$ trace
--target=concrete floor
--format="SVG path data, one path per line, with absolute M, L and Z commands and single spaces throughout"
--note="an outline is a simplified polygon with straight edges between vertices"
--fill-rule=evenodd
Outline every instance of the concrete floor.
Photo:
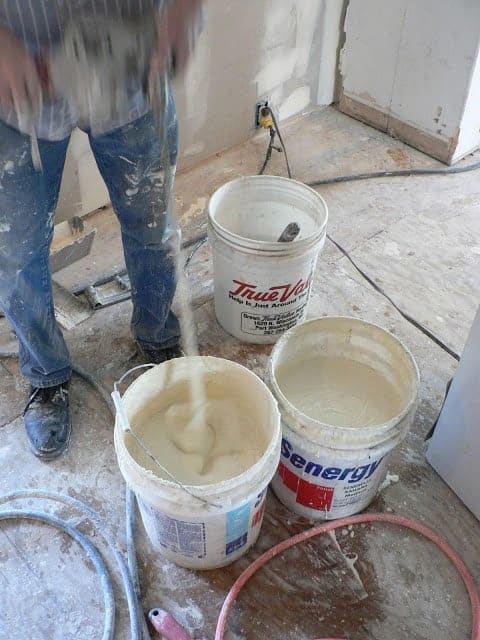
M 249 584 L 232 614 L 230 638 L 305 640 L 320 636 L 348 637 L 357 640 L 403 639 L 432 640 L 466 640 L 469 636 L 469 607 L 462 585 L 448 562 L 431 546 L 413 535 L 385 526 L 367 527 L 338 538 L 343 551 L 358 554 L 357 568 L 362 584 L 354 577 L 330 538 L 318 539 L 279 558 Z M 320 189 L 330 208 L 329 233 L 349 251 L 358 264 L 386 290 L 404 310 L 430 328 L 456 351 L 460 353 L 480 299 L 480 189 L 479 172 L 450 176 L 388 179 L 329 186 Z M 480 584 L 479 524 L 424 460 L 424 438 L 441 407 L 445 386 L 455 370 L 455 361 L 410 324 L 356 272 L 334 245 L 327 243 L 319 262 L 309 316 L 351 314 L 380 324 L 400 337 L 414 353 L 421 371 L 420 403 L 413 430 L 391 460 L 389 471 L 400 478 L 381 491 L 369 510 L 387 511 L 414 517 L 444 536 L 457 549 Z M 0 529 L 0 640 L 17 637 L 94 639 L 101 636 L 102 605 L 92 568 L 72 541 L 43 525 L 3 523 Z M 20 416 L 27 388 L 13 359 L 0 363 L 0 485 L 3 492 L 21 488 L 41 488 L 64 492 L 88 501 L 109 524 L 122 546 L 124 542 L 124 484 L 116 465 L 112 439 L 112 418 L 100 397 L 76 377 L 71 391 L 74 429 L 70 451 L 60 460 L 46 464 L 34 459 L 27 447 Z M 195 637 L 212 638 L 221 602 L 233 580 L 249 563 L 272 544 L 309 525 L 270 497 L 260 541 L 244 558 L 222 571 L 194 573 L 163 562 L 150 548 L 140 525 L 139 556 L 145 607 L 160 606 L 170 610 Z M 434 160 L 329 108 L 293 121 L 283 128 L 295 177 L 304 180 L 381 169 L 438 166 Z M 75 360 L 111 389 L 113 381 L 137 361 L 129 332 L 129 302 L 100 311 L 65 335 Z M 177 177 L 177 205 L 187 238 L 206 230 L 205 204 L 215 188 L 233 177 L 257 173 L 267 142 L 265 133 Z M 190 269 L 201 352 L 240 361 L 263 377 L 270 348 L 242 345 L 222 331 L 215 321 L 212 299 L 213 276 L 208 244 L 194 256 Z M 75 289 L 123 266 L 117 227 L 109 209 L 90 218 L 98 230 L 92 255 L 55 276 L 62 285 Z M 119 600 L 117 638 L 128 638 L 126 606 Z M 0 325 L 0 349 L 11 349 L 14 344 L 7 325 Z M 270 166 L 271 173 L 283 174 L 282 157 L 276 153 Z M 89 533 L 92 525 L 86 520 L 81 526 Z

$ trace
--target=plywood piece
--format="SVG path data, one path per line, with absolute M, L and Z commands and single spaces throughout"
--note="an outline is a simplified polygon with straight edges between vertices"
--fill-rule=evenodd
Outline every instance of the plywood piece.
M 54 300 L 55 316 L 58 322 L 64 329 L 69 330 L 86 320 L 93 314 L 93 309 L 66 289 L 52 279 L 52 285 Z
M 53 239 L 50 254 L 50 265 L 52 274 L 68 266 L 89 254 L 96 234 L 96 230 L 81 222 L 82 230 L 78 229 L 75 231 L 71 221 L 65 221 L 55 226 Z

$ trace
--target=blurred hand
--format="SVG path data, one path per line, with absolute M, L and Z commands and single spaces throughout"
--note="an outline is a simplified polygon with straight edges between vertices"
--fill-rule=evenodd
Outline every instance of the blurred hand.
M 173 60 L 175 73 L 180 73 L 184 70 L 193 47 L 202 5 L 202 0 L 173 0 L 157 20 L 157 43 L 152 59 L 151 72 L 155 74 L 160 73 L 164 70 L 171 52 Z
M 0 26 L 0 103 L 6 105 L 14 107 L 17 112 L 37 106 L 41 99 L 41 84 L 34 59 L 30 56 L 16 36 L 6 28 Z

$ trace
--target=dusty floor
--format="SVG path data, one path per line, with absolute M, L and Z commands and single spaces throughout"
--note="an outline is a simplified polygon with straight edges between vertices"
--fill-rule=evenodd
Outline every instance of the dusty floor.
M 366 640 L 414 638 L 418 640 L 466 640 L 469 636 L 470 617 L 466 595 L 454 571 L 435 549 L 413 535 L 385 526 L 367 527 L 337 535 L 343 551 L 357 554 L 360 585 L 329 538 L 318 539 L 277 559 L 248 585 L 235 608 L 230 627 L 232 639 L 299 640 L 329 636 Z M 389 179 L 321 187 L 330 209 L 329 233 L 348 250 L 361 267 L 387 291 L 403 309 L 430 328 L 458 353 L 462 349 L 480 297 L 480 172 L 452 176 Z M 383 489 L 369 510 L 388 511 L 418 518 L 446 538 L 459 552 L 480 584 L 479 524 L 424 460 L 424 439 L 441 405 L 446 383 L 455 369 L 455 361 L 405 320 L 356 271 L 332 243 L 327 243 L 320 260 L 309 315 L 353 315 L 379 323 L 404 340 L 418 360 L 422 378 L 419 408 L 412 433 L 391 460 L 389 471 L 400 478 Z M 0 638 L 89 639 L 101 637 L 102 607 L 93 571 L 73 542 L 43 525 L 3 523 L 0 529 Z M 47 464 L 34 459 L 26 446 L 21 417 L 26 388 L 14 360 L 0 362 L 0 484 L 2 492 L 23 488 L 46 488 L 86 499 L 107 520 L 122 546 L 124 542 L 124 484 L 116 465 L 112 441 L 112 418 L 102 400 L 90 387 L 75 377 L 72 393 L 74 432 L 69 452 L 60 460 Z M 161 606 L 173 612 L 195 637 L 212 638 L 221 602 L 233 579 L 256 557 L 275 542 L 309 526 L 270 497 L 260 540 L 245 558 L 224 570 L 197 574 L 161 561 L 146 542 L 140 525 L 139 555 L 145 607 Z M 295 176 L 304 180 L 370 170 L 433 166 L 437 162 L 329 108 L 290 123 L 284 131 Z M 137 361 L 129 334 L 129 302 L 100 311 L 65 335 L 75 360 L 98 377 L 109 390 L 114 379 Z M 178 177 L 176 193 L 186 237 L 193 237 L 206 229 L 205 205 L 214 188 L 234 177 L 258 172 L 267 142 L 265 134 L 223 154 Z M 263 376 L 270 348 L 242 345 L 221 331 L 214 318 L 210 253 L 207 244 L 195 255 L 189 271 L 195 297 L 197 323 L 202 352 L 238 360 Z M 108 209 L 90 218 L 98 231 L 92 255 L 55 276 L 58 281 L 74 290 L 123 267 L 117 227 Z M 118 638 L 128 638 L 126 608 L 120 601 L 118 615 Z M 5 324 L 0 325 L 0 349 L 10 349 L 15 345 Z M 276 153 L 269 170 L 283 174 L 282 157 Z

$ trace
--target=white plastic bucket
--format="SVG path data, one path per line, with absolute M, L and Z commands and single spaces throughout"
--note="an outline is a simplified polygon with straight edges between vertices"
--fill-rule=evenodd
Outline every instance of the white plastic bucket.
M 209 236 L 213 252 L 215 310 L 218 321 L 225 330 L 240 340 L 252 343 L 273 343 L 284 332 L 302 321 L 306 316 L 312 281 L 319 253 L 325 241 L 328 212 L 325 201 L 318 193 L 301 183 L 286 178 L 270 176 L 253 176 L 235 180 L 224 185 L 213 194 L 209 204 Z M 276 242 L 288 224 L 297 222 L 301 231 L 293 243 Z
M 131 434 L 125 433 L 117 411 L 114 439 L 119 467 L 128 486 L 135 492 L 146 532 L 151 542 L 161 555 L 181 566 L 196 569 L 210 569 L 227 565 L 242 556 L 257 539 L 262 523 L 267 488 L 278 466 L 281 440 L 280 416 L 275 399 L 268 388 L 256 375 L 240 365 L 223 359 L 210 357 L 186 357 L 174 359 L 156 366 L 140 376 L 127 390 L 123 397 L 123 407 L 131 428 L 135 433 L 135 426 L 157 413 L 166 397 L 179 385 L 186 385 L 193 365 L 204 372 L 208 399 L 210 384 L 214 381 L 216 397 L 220 392 L 226 397 L 240 394 L 248 400 L 249 413 L 256 418 L 255 425 L 265 443 L 264 452 L 254 465 L 242 474 L 220 483 L 182 487 L 144 468 L 138 461 L 142 459 L 142 453 Z
M 290 330 L 277 343 L 273 350 L 269 364 L 271 387 L 279 403 L 283 425 L 283 435 L 280 465 L 271 486 L 279 499 L 293 511 L 310 519 L 336 519 L 362 511 L 372 500 L 385 476 L 388 457 L 396 446 L 404 439 L 410 428 L 415 414 L 419 382 L 418 368 L 411 354 L 399 340 L 382 328 L 358 319 L 342 317 L 327 317 L 312 320 Z M 366 426 L 334 426 L 320 422 L 304 414 L 299 407 L 292 404 L 287 396 L 289 389 L 279 385 L 279 374 L 285 365 L 307 367 L 307 362 L 332 362 L 329 358 L 340 358 L 367 365 L 396 389 L 400 411 L 383 423 Z M 314 358 L 327 356 L 324 360 L 318 361 Z

